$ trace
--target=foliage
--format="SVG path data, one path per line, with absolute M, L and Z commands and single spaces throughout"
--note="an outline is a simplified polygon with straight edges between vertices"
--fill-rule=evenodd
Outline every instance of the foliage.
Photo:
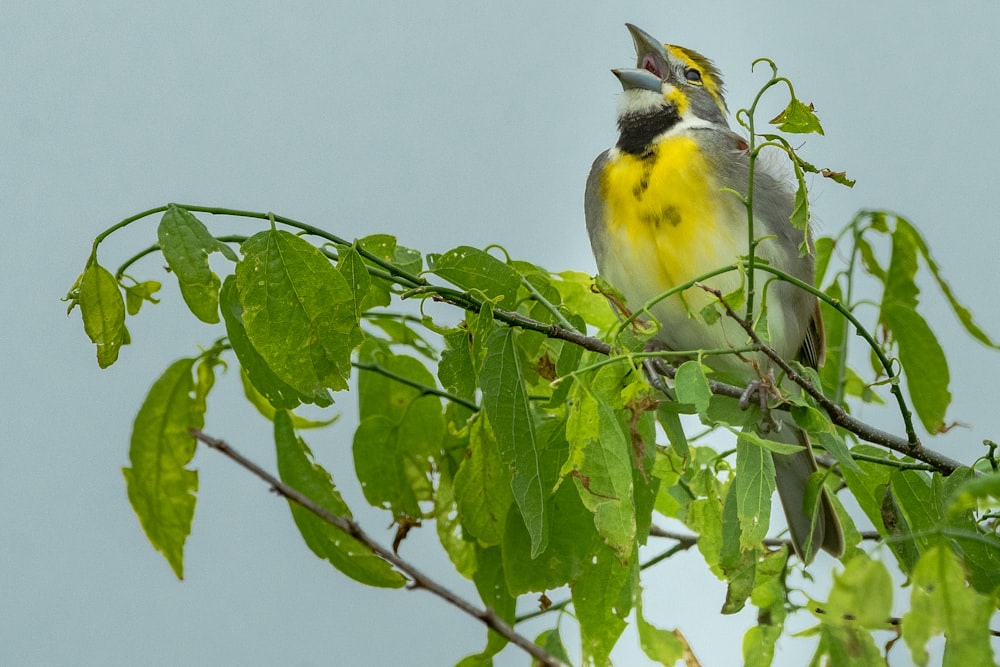
M 280 479 L 332 514 L 352 516 L 331 477 L 298 433 L 326 425 L 291 412 L 303 404 L 327 408 L 355 375 L 360 420 L 353 439 L 355 470 L 368 502 L 391 513 L 401 532 L 436 521 L 441 544 L 461 574 L 471 579 L 498 620 L 514 624 L 517 598 L 569 588 L 569 603 L 552 606 L 553 627 L 535 640 L 554 662 L 567 661 L 558 625 L 569 604 L 580 629 L 584 664 L 604 665 L 633 612 L 643 651 L 658 664 L 694 659 L 681 630 L 661 630 L 643 617 L 641 571 L 695 543 L 709 569 L 729 586 L 723 614 L 754 605 L 759 619 L 742 640 L 746 664 L 768 665 L 790 616 L 814 616 L 815 664 L 882 664 L 900 636 L 916 664 L 928 664 L 927 640 L 943 634 L 945 664 L 992 665 L 989 624 L 1000 591 L 1000 544 L 996 532 L 1000 478 L 993 448 L 979 461 L 962 466 L 920 444 L 910 412 L 931 435 L 948 429 L 949 375 L 944 352 L 920 310 L 916 277 L 922 262 L 968 332 L 986 346 L 997 347 L 955 297 L 916 228 L 900 214 L 863 210 L 837 237 L 815 239 L 820 289 L 799 283 L 822 298 L 829 349 L 827 363 L 818 373 L 792 365 L 805 389 L 771 401 L 770 410 L 789 409 L 833 466 L 814 481 L 854 497 L 883 546 L 869 546 L 838 502 L 849 545 L 826 600 L 796 600 L 784 583 L 790 571 L 801 568 L 785 542 L 766 539 L 774 480 L 767 449 L 786 447 L 743 430 L 767 416 L 760 408 L 739 405 L 742 389 L 712 379 L 694 351 L 644 352 L 651 330 L 638 303 L 635 317 L 620 321 L 591 277 L 570 271 L 559 273 L 497 253 L 463 246 L 426 256 L 383 234 L 349 241 L 307 224 L 273 214 L 171 204 L 130 217 L 98 236 L 83 272 L 67 298 L 78 307 L 102 368 L 115 363 L 131 342 L 125 320 L 158 299 L 159 282 L 134 280 L 126 273 L 146 254 L 161 252 L 192 315 L 225 331 L 200 355 L 174 361 L 154 383 L 136 416 L 125 478 L 130 500 L 149 539 L 180 577 L 196 500 L 197 472 L 189 468 L 218 366 L 236 363 L 250 404 L 272 420 Z M 372 586 L 400 587 L 406 578 L 363 541 L 293 503 L 292 516 L 309 548 L 347 576 Z M 810 166 L 780 134 L 757 133 L 754 123 L 755 104 L 736 116 L 750 133 L 753 158 L 765 147 L 782 149 L 791 159 L 799 189 L 794 220 L 804 229 L 809 216 L 804 174 L 815 172 L 849 185 L 846 175 Z M 98 262 L 98 247 L 111 233 L 161 212 L 156 244 L 130 258 L 113 274 Z M 905 438 L 877 431 L 849 417 L 852 404 L 886 401 L 885 392 L 898 407 Z M 784 83 L 792 101 L 773 123 L 783 132 L 822 132 L 811 106 L 802 103 L 772 65 L 773 76 L 760 92 Z M 268 227 L 247 237 L 215 237 L 195 212 L 264 220 Z M 685 435 L 692 422 L 740 433 L 736 450 L 720 454 Z M 689 528 L 675 547 L 644 564 L 638 548 L 667 534 L 653 524 L 655 516 Z M 399 306 L 402 301 L 438 301 L 454 307 L 452 322 Z M 673 382 L 671 398 L 649 384 L 642 362 L 654 357 Z M 486 665 L 510 638 L 491 631 L 483 652 L 460 661 L 462 665 Z M 795 282 L 753 256 L 753 245 L 741 265 L 753 290 L 754 267 Z M 222 279 L 208 258 L 216 252 L 235 266 Z M 890 618 L 893 594 L 910 598 L 903 618 Z M 722 307 L 746 298 L 728 296 L 718 309 L 700 314 L 709 322 L 728 316 Z M 912 586 L 895 588 L 887 566 L 895 563 Z M 881 288 L 879 296 L 854 294 L 865 276 Z M 860 351 L 850 343 L 856 331 L 871 347 Z

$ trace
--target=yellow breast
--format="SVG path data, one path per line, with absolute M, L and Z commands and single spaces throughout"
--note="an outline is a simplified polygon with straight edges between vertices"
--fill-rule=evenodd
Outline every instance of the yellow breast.
M 657 294 L 735 260 L 746 240 L 738 237 L 739 228 L 733 222 L 736 199 L 731 193 L 722 192 L 696 142 L 686 135 L 665 139 L 655 146 L 652 153 L 642 156 L 620 153 L 605 165 L 600 182 L 607 238 L 601 270 L 607 279 L 625 294 L 634 309 Z M 691 290 L 685 293 L 688 309 L 710 301 L 709 295 Z M 673 308 L 680 308 L 680 302 L 676 301 Z

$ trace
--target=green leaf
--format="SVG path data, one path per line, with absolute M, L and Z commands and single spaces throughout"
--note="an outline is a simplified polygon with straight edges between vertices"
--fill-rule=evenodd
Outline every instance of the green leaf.
M 822 285 L 824 281 L 825 275 L 834 251 L 836 244 L 835 240 L 829 237 L 821 237 L 814 240 L 815 270 L 815 281 L 816 285 Z
M 366 264 L 357 250 L 357 243 L 353 247 L 340 249 L 337 269 L 351 288 L 355 319 L 360 319 L 362 312 L 373 306 L 379 299 L 372 291 L 372 282 Z
M 934 635 L 943 634 L 945 638 L 943 667 L 988 667 L 994 665 L 989 623 L 996 601 L 996 595 L 988 597 L 978 594 L 966 583 L 961 561 L 946 545 L 940 544 L 923 553 L 910 579 L 912 590 L 909 610 L 904 615 L 902 621 L 902 634 L 916 664 L 928 665 L 927 642 Z
M 770 451 L 750 440 L 748 431 L 740 434 L 737 443 L 737 467 L 734 481 L 741 534 L 740 541 L 742 549 L 756 549 L 766 536 L 769 525 L 772 498 L 775 488 L 775 470 Z
M 458 573 L 470 580 L 477 567 L 475 542 L 469 539 L 462 527 L 454 496 L 453 473 L 450 465 L 442 465 L 439 480 L 434 499 L 434 514 L 436 531 L 441 544 Z
M 540 646 L 555 658 L 567 664 L 572 663 L 560 636 L 558 627 L 541 632 L 536 638 L 534 643 Z
M 609 654 L 626 626 L 625 619 L 630 611 L 633 587 L 638 574 L 637 559 L 631 559 L 630 565 L 624 566 L 616 555 L 609 549 L 601 549 L 584 574 L 570 584 L 574 609 L 580 628 L 584 665 L 610 665 Z
M 821 639 L 820 652 L 825 652 L 830 656 L 831 664 L 854 664 L 869 665 L 884 664 L 884 659 L 871 634 L 870 629 L 887 629 L 891 609 L 892 581 L 884 565 L 860 555 L 845 562 L 844 573 L 834 573 L 834 582 L 829 601 L 822 606 L 824 613 L 818 614 L 821 624 Z
M 845 441 L 830 420 L 827 414 L 809 405 L 797 405 L 791 408 L 791 414 L 796 424 L 809 434 L 812 441 L 834 457 L 838 464 L 842 467 L 856 468 L 857 464 L 851 456 Z
M 542 488 L 539 455 L 539 444 L 536 438 L 534 419 L 523 379 L 522 362 L 515 345 L 516 332 L 508 327 L 495 327 L 485 344 L 486 353 L 481 372 L 482 405 L 494 432 L 502 459 L 512 470 L 512 488 L 515 500 L 531 537 L 533 558 L 545 550 L 548 540 L 549 527 L 545 509 L 545 498 L 550 490 Z
M 277 376 L 302 394 L 317 395 L 325 388 L 346 389 L 351 367 L 351 351 L 362 338 L 354 310 L 354 297 L 348 283 L 323 254 L 305 240 L 286 232 L 271 230 L 254 235 L 242 245 L 244 260 L 237 265 L 235 274 L 247 337 Z
M 443 335 L 445 347 L 441 354 L 441 359 L 437 368 L 438 377 L 442 386 L 450 392 L 462 398 L 473 399 L 475 395 L 477 373 L 473 362 L 472 353 L 473 342 L 471 334 L 467 327 L 460 326 L 450 330 Z
M 917 244 L 916 240 L 906 227 L 898 225 L 892 236 L 892 249 L 890 259 L 890 264 L 886 273 L 885 289 L 882 302 L 883 308 L 887 305 L 893 305 L 903 309 L 915 309 L 918 304 L 919 289 L 915 283 L 915 278 L 918 267 L 917 260 Z
M 123 468 L 129 500 L 148 538 L 154 547 L 164 555 L 178 578 L 183 578 L 183 547 L 191 528 L 198 485 L 198 472 L 187 468 L 195 452 L 195 441 L 189 429 L 201 429 L 204 424 L 204 402 L 196 397 L 196 389 L 192 371 L 195 359 L 185 358 L 175 362 L 155 381 L 138 412 L 133 427 L 129 452 L 130 466 Z
M 502 296 L 501 307 L 510 309 L 514 307 L 521 280 L 519 275 L 509 266 L 486 252 L 467 246 L 460 246 L 435 259 L 434 272 L 441 277 L 466 290 L 480 290 L 490 301 Z
M 594 291 L 594 279 L 586 274 L 573 271 L 565 271 L 555 275 L 562 279 L 552 282 L 560 293 L 564 306 L 573 313 L 580 315 L 589 324 L 601 331 L 608 331 L 619 323 L 617 315 L 607 299 Z
M 297 503 L 289 501 L 289 506 L 296 525 L 310 550 L 349 577 L 370 586 L 397 588 L 404 586 L 407 580 L 387 562 L 376 555 L 368 547 L 340 529 L 328 523 Z M 352 514 L 336 488 L 329 473 L 313 460 L 312 454 L 305 442 L 295 434 L 290 413 L 280 410 L 274 417 L 274 429 L 278 469 L 281 480 L 336 516 L 350 520 Z
M 154 295 L 161 289 L 161 283 L 152 280 L 126 286 L 122 286 L 125 291 L 126 308 L 129 315 L 133 316 L 139 313 L 142 304 L 146 301 L 155 304 L 160 302 Z
M 418 502 L 432 498 L 429 460 L 440 451 L 445 428 L 440 399 L 378 372 L 364 370 L 359 373 L 358 385 L 360 425 L 355 435 L 353 448 L 356 472 L 367 499 L 373 505 L 391 508 L 395 516 L 420 517 L 421 512 Z M 416 358 L 399 355 L 379 355 L 377 359 L 378 366 L 393 375 L 402 377 L 421 385 L 434 386 L 433 376 Z
M 210 268 L 208 257 L 213 252 L 221 252 L 234 262 L 236 257 L 228 246 L 214 238 L 200 221 L 188 211 L 171 204 L 163 215 L 157 231 L 160 248 L 171 270 L 177 277 L 183 299 L 193 314 L 205 323 L 219 323 L 219 297 L 220 279 Z
M 808 228 L 810 216 L 809 211 L 808 192 L 803 178 L 799 176 L 794 199 L 794 205 L 789 221 L 795 229 L 802 231 Z M 803 254 L 802 248 L 799 254 Z
M 379 329 L 387 335 L 390 343 L 408 346 L 430 360 L 436 360 L 439 352 L 418 332 L 407 324 L 408 319 L 404 317 L 397 317 L 386 314 L 386 316 L 377 316 L 370 313 L 366 318 L 367 323 Z M 421 322 L 421 325 L 429 329 L 428 322 Z
M 507 524 L 502 545 L 505 572 L 508 588 L 512 594 L 521 594 L 533 591 L 543 591 L 556 589 L 581 576 L 598 552 L 607 549 L 596 530 L 592 512 L 585 507 L 576 486 L 572 484 L 561 484 L 555 493 L 551 505 L 551 514 L 560 518 L 551 528 L 549 547 L 537 557 L 532 557 L 530 537 L 520 514 L 512 511 L 507 514 Z
M 922 316 L 915 309 L 884 303 L 882 309 L 882 319 L 892 331 L 899 348 L 899 353 L 913 407 L 925 428 L 931 433 L 938 433 L 944 430 L 946 413 L 951 401 L 951 394 L 949 390 L 950 375 L 946 357 L 936 337 Z
M 857 240 L 857 247 L 860 253 L 863 267 L 868 274 L 876 278 L 885 285 L 888 278 L 886 271 L 882 267 L 873 249 L 866 239 L 859 236 Z
M 593 513 L 596 528 L 609 547 L 624 561 L 633 551 L 637 533 L 635 500 L 633 494 L 632 460 L 633 456 L 632 444 L 611 401 L 619 400 L 624 375 L 631 370 L 623 364 L 603 366 L 590 382 L 578 377 L 570 397 L 576 408 L 570 412 L 567 425 L 567 438 L 570 444 L 570 455 L 562 469 L 562 475 L 571 475 L 578 488 L 583 503 Z
M 675 378 L 675 386 L 678 402 L 694 405 L 698 413 L 702 418 L 704 422 L 712 395 L 703 367 L 699 362 L 691 360 L 684 363 L 678 368 Z
M 755 577 L 754 586 L 750 597 L 751 601 L 758 609 L 758 624 L 750 628 L 744 635 L 742 649 L 745 667 L 768 667 L 772 662 L 776 644 L 782 633 L 787 612 L 785 608 L 785 598 L 787 594 L 785 586 L 785 569 L 788 557 L 788 550 L 776 550 L 762 555 L 755 568 Z
M 242 372 L 260 395 L 275 409 L 291 409 L 302 403 L 311 403 L 323 407 L 333 404 L 331 394 L 324 388 L 318 388 L 311 394 L 302 393 L 279 377 L 272 369 L 250 341 L 245 330 L 242 317 L 243 309 L 239 302 L 235 276 L 228 276 L 224 282 L 220 294 L 220 306 L 229 341 L 240 364 Z
M 493 435 L 483 419 L 475 419 L 471 425 L 469 447 L 466 457 L 455 476 L 454 483 L 454 493 L 462 523 L 466 530 L 484 545 L 498 545 L 502 538 L 508 510 L 514 501 L 511 489 L 509 468 L 503 462 Z
M 812 104 L 808 105 L 793 97 L 786 108 L 775 118 L 768 122 L 777 126 L 780 131 L 791 133 L 816 133 L 823 135 L 824 133 Z
M 125 305 L 117 282 L 110 272 L 102 267 L 95 261 L 90 261 L 79 281 L 79 291 L 76 299 L 80 305 L 85 332 L 97 348 L 98 365 L 102 368 L 107 368 L 117 360 L 120 347 L 127 342 L 127 331 L 125 325 Z
M 488 608 L 494 612 L 499 618 L 511 625 L 515 623 L 516 600 L 507 590 L 505 582 L 500 549 L 496 546 L 486 549 L 478 549 L 477 554 L 478 566 L 473 579 L 480 597 Z M 486 649 L 479 655 L 484 658 L 494 656 L 507 645 L 508 641 L 496 632 L 489 630 Z
M 752 445 L 768 451 L 780 454 L 794 454 L 804 449 L 803 445 L 785 443 L 763 437 L 754 432 L 747 430 L 741 431 L 731 428 L 726 428 L 734 435 Z

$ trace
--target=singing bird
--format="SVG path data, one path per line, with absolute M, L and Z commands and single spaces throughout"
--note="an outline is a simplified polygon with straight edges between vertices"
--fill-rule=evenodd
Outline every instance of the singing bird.
M 721 74 L 711 61 L 693 50 L 660 42 L 629 23 L 637 55 L 636 68 L 611 70 L 624 88 L 617 112 L 618 142 L 594 161 L 585 192 L 586 223 L 599 272 L 636 308 L 662 293 L 714 270 L 735 263 L 748 254 L 748 218 L 745 203 L 734 193 L 748 193 L 750 166 L 748 141 L 729 128 Z M 821 548 L 837 557 L 844 553 L 843 532 L 827 490 L 823 489 L 811 516 L 805 509 L 806 480 L 818 469 L 807 434 L 797 427 L 787 413 L 781 413 L 767 438 L 805 447 L 791 455 L 773 454 L 777 488 L 785 511 L 795 552 L 808 564 Z M 755 163 L 752 202 L 757 258 L 811 285 L 814 280 L 814 256 L 798 252 L 804 235 L 789 222 L 795 200 L 789 184 L 774 163 L 762 160 Z M 755 313 L 765 304 L 770 344 L 782 358 L 817 367 L 824 357 L 824 336 L 818 301 L 812 294 L 758 270 Z M 724 317 L 709 325 L 699 313 L 717 298 L 696 285 L 658 302 L 650 311 L 661 325 L 653 340 L 657 346 L 671 350 L 728 349 L 746 345 L 747 334 L 733 319 Z M 749 384 L 772 372 L 769 360 L 762 355 L 712 354 L 703 359 L 714 370 Z M 703 281 L 727 295 L 741 287 L 744 278 L 734 271 Z

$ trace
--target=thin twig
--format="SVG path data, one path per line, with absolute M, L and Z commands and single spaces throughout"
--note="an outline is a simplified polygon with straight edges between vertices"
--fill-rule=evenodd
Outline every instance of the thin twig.
M 683 533 L 679 533 L 667 530 L 655 525 L 650 527 L 649 536 L 674 540 L 686 548 L 693 546 L 698 542 L 700 536 Z M 775 538 L 766 538 L 762 542 L 765 546 L 772 547 L 777 547 L 786 546 L 792 550 L 792 541 L 787 539 Z M 884 538 L 876 531 L 860 531 L 861 540 L 879 541 Z
M 190 429 L 191 435 L 199 441 L 223 454 L 270 485 L 272 489 L 290 501 L 294 502 L 311 512 L 324 521 L 350 535 L 368 547 L 374 553 L 408 576 L 412 581 L 410 588 L 421 588 L 428 591 L 482 622 L 489 628 L 524 650 L 546 667 L 568 667 L 565 664 L 525 637 L 516 632 L 513 627 L 497 616 L 493 610 L 478 608 L 430 578 L 391 550 L 382 546 L 366 534 L 354 520 L 336 515 L 323 508 L 295 489 L 287 485 L 237 452 L 224 441 L 210 436 L 197 429 Z

